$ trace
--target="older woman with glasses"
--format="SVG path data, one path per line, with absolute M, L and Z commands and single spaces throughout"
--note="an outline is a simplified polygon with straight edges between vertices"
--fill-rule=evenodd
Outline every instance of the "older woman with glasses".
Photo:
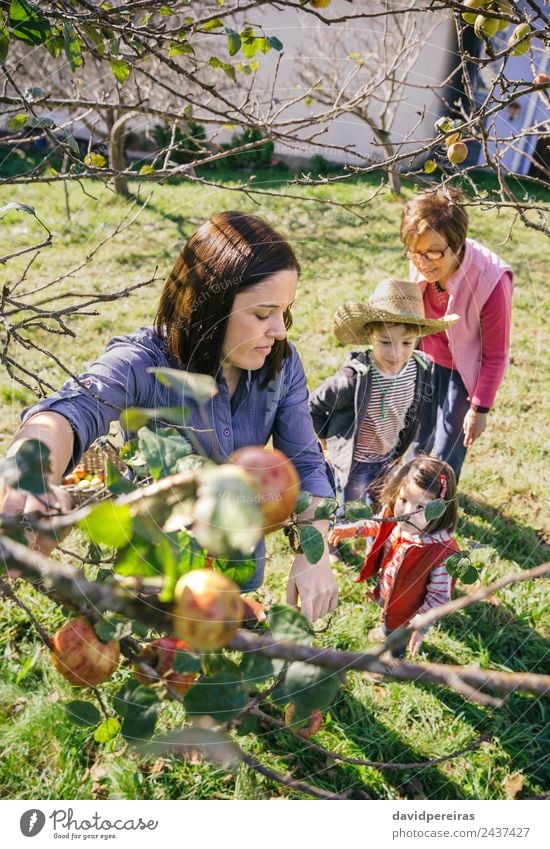
M 447 187 L 422 192 L 404 206 L 400 235 L 406 249 L 405 254 L 411 261 L 411 277 L 422 289 L 426 318 L 436 319 L 452 313 L 460 315 L 460 320 L 444 331 L 424 338 L 421 346 L 433 362 L 431 403 L 425 405 L 424 414 L 410 452 L 411 456 L 433 452 L 452 466 L 458 481 L 467 449 L 485 430 L 488 415 L 508 364 L 513 276 L 510 266 L 488 248 L 467 237 L 468 217 L 464 207 L 464 198 L 459 190 Z

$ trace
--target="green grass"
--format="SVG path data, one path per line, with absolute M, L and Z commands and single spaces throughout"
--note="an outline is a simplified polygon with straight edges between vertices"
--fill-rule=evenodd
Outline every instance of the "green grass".
M 327 187 L 285 189 L 284 175 L 267 172 L 256 180 L 276 196 L 258 196 L 259 206 L 233 190 L 229 179 L 222 188 L 179 184 L 153 188 L 147 205 L 129 228 L 105 244 L 92 263 L 55 286 L 55 292 L 110 292 L 156 276 L 156 282 L 125 300 L 107 304 L 99 314 L 71 319 L 76 341 L 39 331 L 34 337 L 77 372 L 102 351 L 109 338 L 151 322 L 163 280 L 183 242 L 202 220 L 220 209 L 236 208 L 264 215 L 293 239 L 303 268 L 291 335 L 301 351 L 311 388 L 340 365 L 347 353 L 330 335 L 331 313 L 345 299 L 364 299 L 384 275 L 407 275 L 398 237 L 402 201 L 382 192 L 363 207 L 366 222 L 325 201 L 359 202 L 371 196 L 378 184 L 375 177 Z M 386 771 L 335 762 L 309 750 L 284 732 L 261 729 L 239 741 L 246 751 L 272 768 L 331 790 L 361 792 L 375 798 L 506 799 L 508 777 L 522 775 L 524 782 L 519 797 L 535 796 L 549 789 L 548 744 L 548 702 L 516 694 L 500 709 L 482 708 L 437 687 L 378 682 L 352 672 L 341 689 L 316 740 L 330 750 L 359 758 L 404 762 L 430 759 L 466 746 L 483 733 L 490 739 L 474 752 L 426 770 Z M 510 233 L 511 213 L 473 209 L 470 233 L 506 258 L 516 270 L 511 365 L 485 434 L 470 452 L 461 481 L 460 540 L 474 540 L 486 547 L 474 551 L 484 585 L 516 568 L 527 569 L 548 559 L 545 461 L 548 454 L 544 331 L 547 326 L 547 246 L 541 234 L 516 222 Z M 61 702 L 74 698 L 74 691 L 55 673 L 21 610 L 6 600 L 0 614 L 1 687 L 0 692 L 0 792 L 3 798 L 253 799 L 301 796 L 243 767 L 231 774 L 203 763 L 186 764 L 170 759 L 147 762 L 128 752 L 120 738 L 102 746 L 66 721 Z M 496 604 L 477 604 L 446 619 L 423 644 L 423 659 L 516 671 L 549 673 L 547 597 L 543 583 L 526 582 L 499 592 Z M 97 183 L 68 186 L 71 221 L 67 219 L 62 186 L 0 187 L 0 205 L 16 200 L 33 205 L 54 234 L 53 247 L 40 253 L 18 290 L 30 290 L 79 265 L 96 244 L 112 231 L 129 206 Z M 337 648 L 365 649 L 369 629 L 378 623 L 378 608 L 365 602 L 352 570 L 338 567 L 342 602 L 321 642 Z M 23 407 L 32 401 L 32 393 L 1 374 L 0 447 L 6 449 Z M 21 213 L 10 213 L 2 219 L 0 255 L 43 237 L 36 221 Z M 284 600 L 285 576 L 292 559 L 281 535 L 271 538 L 266 592 L 275 600 Z M 53 632 L 64 616 L 57 607 L 23 585 L 17 588 L 47 631 Z M 19 361 L 56 387 L 65 379 L 58 364 L 20 349 Z M 184 714 L 180 705 L 167 704 L 160 715 L 162 728 L 181 726 Z M 13 287 L 29 257 L 8 263 L 5 283 Z M 22 663 L 36 651 L 35 664 L 21 679 Z M 124 669 L 106 693 L 130 673 Z M 324 202 L 315 204 L 302 200 L 307 194 Z M 78 534 L 66 546 L 79 549 Z M 483 175 L 484 188 L 492 189 L 491 180 Z M 141 188 L 142 201 L 151 190 Z

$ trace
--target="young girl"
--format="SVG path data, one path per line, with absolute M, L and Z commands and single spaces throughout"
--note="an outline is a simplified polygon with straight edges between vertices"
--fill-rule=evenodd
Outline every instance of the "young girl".
M 394 630 L 414 623 L 415 618 L 431 609 L 449 601 L 454 583 L 445 568 L 446 559 L 460 549 L 451 534 L 457 519 L 456 477 L 452 469 L 445 461 L 423 456 L 404 464 L 396 475 L 387 480 L 382 491 L 383 507 L 379 517 L 390 521 L 369 520 L 335 527 L 329 534 L 329 543 L 335 545 L 342 540 L 357 537 L 375 537 L 357 581 L 361 582 L 378 574 L 378 584 L 373 597 L 382 608 L 382 636 L 386 637 Z M 447 504 L 445 512 L 440 518 L 428 521 L 425 515 L 426 504 L 436 499 L 443 499 Z M 416 656 L 427 630 L 412 633 L 409 645 L 411 655 Z M 396 657 L 405 657 L 404 647 L 393 652 Z
M 365 303 L 344 303 L 334 315 L 334 333 L 341 343 L 367 345 L 369 349 L 351 353 L 345 366 L 326 380 L 310 396 L 310 409 L 315 430 L 327 452 L 345 501 L 378 500 L 373 485 L 382 479 L 393 461 L 404 454 L 414 438 L 431 385 L 428 358 L 415 349 L 418 339 L 448 328 L 458 320 L 458 315 L 426 320 L 421 294 L 417 286 L 409 282 L 388 279 L 381 282 Z

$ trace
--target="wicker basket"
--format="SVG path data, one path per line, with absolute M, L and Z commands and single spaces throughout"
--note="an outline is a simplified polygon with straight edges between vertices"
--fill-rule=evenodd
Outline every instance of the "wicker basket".
M 100 439 L 93 443 L 87 451 L 82 455 L 79 464 L 84 466 L 88 474 L 94 475 L 105 474 L 107 456 L 122 473 L 128 468 L 120 458 L 115 448 L 105 439 Z M 104 484 L 91 487 L 82 487 L 72 484 L 62 486 L 64 490 L 70 495 L 72 508 L 110 497 L 110 494 Z

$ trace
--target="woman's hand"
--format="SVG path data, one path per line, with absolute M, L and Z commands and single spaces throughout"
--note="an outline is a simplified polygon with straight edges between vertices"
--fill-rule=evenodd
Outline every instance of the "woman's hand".
M 463 425 L 464 439 L 463 443 L 465 447 L 469 447 L 476 441 L 486 428 L 487 422 L 487 413 L 482 413 L 469 409 L 464 418 Z
M 47 492 L 39 496 L 35 496 L 23 491 L 8 487 L 3 479 L 0 479 L 0 513 L 7 515 L 18 515 L 22 517 L 21 523 L 29 542 L 29 546 L 44 555 L 49 555 L 53 550 L 69 532 L 70 528 L 64 530 L 58 536 L 51 536 L 47 534 L 38 534 L 33 531 L 28 522 L 25 528 L 24 515 L 29 514 L 42 514 L 45 518 L 62 513 L 69 512 L 71 508 L 70 497 L 66 491 L 60 486 L 49 486 Z
M 311 521 L 313 526 L 322 536 L 325 542 L 324 551 L 318 562 L 314 564 L 309 563 L 304 554 L 296 555 L 289 574 L 287 589 L 287 603 L 298 607 L 298 598 L 301 603 L 301 611 L 311 622 L 334 610 L 338 602 L 338 588 L 330 564 L 328 548 L 326 542 L 329 524 L 326 520 L 314 521 L 315 510 L 322 498 L 314 497 L 308 509 L 299 515 L 302 521 Z
M 298 597 L 301 602 L 301 611 L 311 622 L 335 610 L 338 602 L 338 588 L 331 568 L 327 550 L 320 559 L 316 564 L 309 563 L 304 554 L 298 554 L 295 558 L 289 574 L 287 589 L 287 603 L 294 606 L 298 606 Z
M 411 657 L 415 657 L 417 654 L 424 640 L 425 635 L 418 631 L 414 631 L 411 636 L 409 642 L 408 647 Z

